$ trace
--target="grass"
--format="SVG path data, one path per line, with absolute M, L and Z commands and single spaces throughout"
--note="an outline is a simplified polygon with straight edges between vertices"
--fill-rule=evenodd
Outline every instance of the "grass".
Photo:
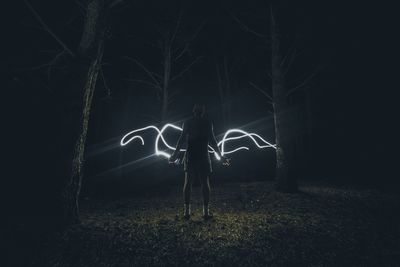
M 32 265 L 45 266 L 223 266 L 400 266 L 400 242 L 399 197 L 372 190 L 356 190 L 333 187 L 305 185 L 298 194 L 286 194 L 273 191 L 272 183 L 231 184 L 221 185 L 213 189 L 211 208 L 215 216 L 213 220 L 203 221 L 201 217 L 201 203 L 200 188 L 194 188 L 193 205 L 194 215 L 188 222 L 182 219 L 180 214 L 183 210 L 181 192 L 177 187 L 168 187 L 162 192 L 154 192 L 130 198 L 112 199 L 85 199 L 82 204 L 82 223 L 71 228 L 64 234 L 48 240 L 33 261 Z

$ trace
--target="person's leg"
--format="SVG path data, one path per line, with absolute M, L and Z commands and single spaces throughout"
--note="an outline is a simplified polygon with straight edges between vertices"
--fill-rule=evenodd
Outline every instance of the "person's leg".
M 203 200 L 203 216 L 206 218 L 208 218 L 212 216 L 209 211 L 209 205 L 210 191 L 209 176 L 206 174 L 201 174 L 200 177 L 201 184 L 202 188 Z
M 185 179 L 183 188 L 184 206 L 184 216 L 185 218 L 189 218 L 190 216 L 190 202 L 192 185 L 194 177 L 193 178 L 193 173 L 185 172 Z

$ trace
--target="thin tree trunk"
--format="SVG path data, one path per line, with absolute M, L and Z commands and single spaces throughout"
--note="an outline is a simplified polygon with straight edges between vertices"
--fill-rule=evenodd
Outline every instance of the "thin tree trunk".
M 169 84 L 171 76 L 171 47 L 168 41 L 166 41 L 164 55 L 164 70 L 163 83 L 162 102 L 161 121 L 164 122 L 166 121 L 168 114 L 169 94 Z
M 230 104 L 231 98 L 231 82 L 228 65 L 227 61 L 227 57 L 228 56 L 224 55 L 223 64 L 224 73 L 225 77 L 225 114 L 228 125 L 230 123 L 231 115 L 231 102 Z
M 218 90 L 221 104 L 222 110 L 222 116 L 224 127 L 228 126 L 227 125 L 227 120 L 225 106 L 226 100 L 224 90 L 223 80 L 222 80 L 220 68 L 218 61 L 216 63 L 216 70 L 218 82 Z
M 305 90 L 305 96 L 306 114 L 307 132 L 306 130 L 307 139 L 306 143 L 307 149 L 307 168 L 308 172 L 311 166 L 312 152 L 313 152 L 312 145 L 312 130 L 313 132 L 312 109 L 311 94 L 310 90 Z
M 286 89 L 284 73 L 281 65 L 282 57 L 280 46 L 280 35 L 277 22 L 273 12 L 273 8 L 271 5 L 271 63 L 272 85 L 273 99 L 274 115 L 276 142 L 276 168 L 277 190 L 285 192 L 294 192 L 298 190 L 297 182 L 294 175 L 290 171 L 291 153 L 289 140 L 290 136 L 290 126 L 288 122 L 289 108 L 286 98 Z
M 101 67 L 104 48 L 104 0 L 89 0 L 87 10 L 82 37 L 78 48 L 79 54 L 78 60 L 80 69 L 78 75 L 78 84 L 82 89 L 79 94 L 79 112 L 72 112 L 71 119 L 73 124 L 71 129 L 72 135 L 73 150 L 68 154 L 71 155 L 70 167 L 66 174 L 66 184 L 63 190 L 62 196 L 63 216 L 63 222 L 66 226 L 71 223 L 75 223 L 79 221 L 79 197 L 82 181 L 84 154 L 90 114 L 91 106 L 98 76 Z
M 223 121 L 225 127 L 227 127 L 230 121 L 231 115 L 230 101 L 231 97 L 231 82 L 229 70 L 227 62 L 227 58 L 225 54 L 223 58 L 221 65 L 217 60 L 216 65 L 216 70 L 218 82 L 218 88 L 220 100 L 221 101 Z

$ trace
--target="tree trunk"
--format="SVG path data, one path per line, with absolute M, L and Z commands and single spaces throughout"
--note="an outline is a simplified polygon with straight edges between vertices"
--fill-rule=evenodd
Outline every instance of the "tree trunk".
M 67 225 L 79 221 L 79 205 L 78 201 L 81 187 L 85 145 L 87 134 L 91 106 L 98 76 L 101 67 L 104 48 L 104 31 L 105 25 L 104 4 L 104 0 L 88 0 L 87 11 L 82 36 L 78 50 L 79 54 L 78 63 L 78 82 L 77 87 L 79 91 L 77 95 L 78 106 L 78 110 L 71 110 L 70 116 L 71 126 L 71 137 L 69 144 L 73 144 L 69 153 L 67 153 L 69 165 L 65 171 L 66 181 L 62 194 L 63 224 Z
M 286 97 L 286 89 L 284 73 L 282 66 L 281 67 L 282 56 L 280 48 L 280 35 L 277 21 L 274 15 L 272 5 L 271 8 L 271 66 L 272 82 L 273 102 L 275 127 L 276 143 L 276 170 L 277 190 L 285 192 L 296 192 L 298 188 L 296 179 L 290 168 L 291 166 L 292 156 L 290 142 L 290 137 L 289 108 Z
M 306 132 L 306 161 L 307 166 L 306 169 L 308 173 L 311 169 L 313 153 L 313 145 L 312 141 L 313 127 L 312 107 L 310 106 L 312 105 L 311 94 L 310 90 L 305 90 L 305 94 L 306 118 L 307 129 Z
M 217 60 L 216 63 L 216 70 L 218 82 L 218 88 L 222 109 L 222 115 L 223 119 L 224 127 L 228 127 L 230 122 L 231 114 L 231 105 L 230 101 L 231 97 L 231 80 L 228 66 L 227 61 L 227 57 L 225 54 L 223 58 L 221 65 Z
M 222 110 L 222 116 L 224 129 L 227 125 L 227 118 L 225 110 L 225 105 L 226 101 L 224 91 L 224 87 L 223 82 L 220 71 L 220 67 L 218 61 L 216 63 L 216 69 L 218 84 L 218 88 L 219 96 L 221 104 Z
M 225 55 L 224 54 L 223 66 L 225 78 L 225 97 L 226 101 L 225 106 L 225 110 L 227 122 L 228 124 L 230 123 L 231 115 L 231 79 L 228 66 L 227 60 L 227 56 Z
M 168 40 L 167 40 L 165 45 L 164 58 L 164 66 L 163 85 L 162 100 L 161 121 L 165 122 L 167 118 L 168 114 L 169 94 L 169 84 L 171 76 L 171 46 Z

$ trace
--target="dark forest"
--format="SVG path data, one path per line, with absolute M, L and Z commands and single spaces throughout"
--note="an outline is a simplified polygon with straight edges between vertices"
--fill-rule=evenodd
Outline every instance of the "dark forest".
M 5 81 L 3 100 L 4 167 L 2 173 L 3 203 L 1 245 L 5 255 L 0 258 L 0 266 L 400 266 L 400 205 L 398 165 L 398 100 L 396 22 L 395 8 L 382 3 L 323 1 L 187 1 L 77 0 L 71 1 L 23 0 L 4 3 L 3 66 Z M 204 142 L 204 161 L 193 156 Z

